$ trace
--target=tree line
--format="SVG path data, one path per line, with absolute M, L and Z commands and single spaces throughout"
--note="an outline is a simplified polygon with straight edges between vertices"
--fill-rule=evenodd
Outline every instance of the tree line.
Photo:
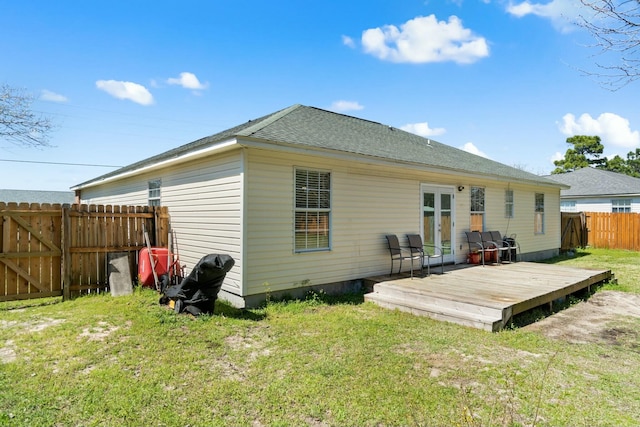
M 640 148 L 629 152 L 625 159 L 618 155 L 609 159 L 603 156 L 604 147 L 599 136 L 578 135 L 567 138 L 566 142 L 574 146 L 567 150 L 563 159 L 554 161 L 555 168 L 551 174 L 558 174 L 575 171 L 575 170 L 586 167 L 594 167 L 635 177 L 640 177 Z

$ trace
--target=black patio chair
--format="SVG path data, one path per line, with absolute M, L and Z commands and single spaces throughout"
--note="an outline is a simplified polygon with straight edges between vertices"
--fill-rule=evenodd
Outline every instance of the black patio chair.
M 491 241 L 492 241 L 498 251 L 498 258 L 499 262 L 505 260 L 511 262 L 511 252 L 510 254 L 511 247 L 504 240 L 501 235 L 500 231 L 491 231 L 487 233 L 489 233 Z
M 500 258 L 501 244 L 497 243 L 498 242 L 493 241 L 491 233 L 492 232 L 484 231 L 479 234 L 481 234 L 482 242 L 484 248 L 484 252 L 485 258 L 488 253 L 490 258 L 495 260 L 496 263 L 500 264 Z
M 478 231 L 469 231 L 465 232 L 467 239 L 469 253 L 478 253 L 480 257 L 483 267 L 485 264 L 484 251 L 484 247 L 481 233 Z
M 507 253 L 507 260 L 510 262 L 517 262 L 517 254 L 519 251 L 519 245 L 515 239 L 515 234 L 510 237 L 502 236 L 499 231 L 490 231 L 492 240 L 501 246 L 499 249 L 501 253 Z
M 419 255 L 421 259 L 421 276 L 423 273 L 423 268 L 426 260 L 427 270 L 427 276 L 430 276 L 430 269 L 431 259 L 440 259 L 441 273 L 444 274 L 443 251 L 436 246 L 433 246 L 433 253 L 430 253 L 429 250 L 425 250 L 421 236 L 417 234 L 407 234 L 406 236 L 408 240 L 409 248 L 412 255 Z
M 410 260 L 411 264 L 411 278 L 413 278 L 413 261 L 422 259 L 420 255 L 414 255 L 406 248 L 402 248 L 399 243 L 398 237 L 395 235 L 386 235 L 389 250 L 391 257 L 391 267 L 390 274 L 393 274 L 393 265 L 394 261 L 399 260 L 399 268 L 398 273 L 401 273 L 402 263 L 403 260 Z

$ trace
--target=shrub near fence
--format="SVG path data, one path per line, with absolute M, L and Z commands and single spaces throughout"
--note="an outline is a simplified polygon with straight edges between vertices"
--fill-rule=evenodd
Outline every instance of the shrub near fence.
M 590 246 L 597 248 L 624 249 L 635 251 L 640 251 L 640 213 L 616 213 L 586 212 L 588 232 L 588 241 Z
M 166 247 L 168 242 L 169 220 L 168 208 L 143 206 L 64 205 L 0 203 L 0 214 L 3 218 L 0 228 L 0 301 L 63 295 L 67 298 L 78 293 L 108 290 L 107 258 L 110 252 L 128 252 L 133 275 L 135 276 L 136 254 L 145 246 L 144 231 L 149 235 L 150 245 Z

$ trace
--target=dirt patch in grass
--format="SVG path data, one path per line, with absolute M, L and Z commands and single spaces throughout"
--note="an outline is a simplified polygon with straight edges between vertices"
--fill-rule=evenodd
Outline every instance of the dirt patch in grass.
M 640 329 L 637 324 L 640 317 L 640 295 L 614 291 L 603 291 L 595 294 L 586 301 L 581 302 L 553 315 L 525 327 L 524 329 L 538 331 L 551 338 L 579 344 L 596 343 L 628 346 L 640 351 L 637 343 L 640 336 Z
M 80 337 L 86 338 L 91 341 L 104 341 L 108 337 L 114 332 L 121 328 L 117 326 L 111 325 L 106 322 L 100 321 L 102 322 L 98 322 L 98 325 L 93 327 L 83 329 L 82 333 L 79 334 L 79 338 Z
M 26 333 L 32 333 L 41 331 L 49 327 L 63 323 L 65 319 L 40 318 L 42 319 L 33 319 L 27 322 L 7 321 L 0 321 L 0 327 L 6 330 L 11 329 L 15 329 L 15 334 Z M 16 348 L 13 340 L 7 340 L 4 344 L 0 344 L 0 364 L 9 363 L 15 361 L 17 357 Z

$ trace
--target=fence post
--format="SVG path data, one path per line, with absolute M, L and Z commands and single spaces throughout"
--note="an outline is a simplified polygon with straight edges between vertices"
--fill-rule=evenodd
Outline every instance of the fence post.
M 69 212 L 70 206 L 66 204 L 62 206 L 62 242 L 61 247 L 62 255 L 61 253 L 62 265 L 62 280 L 63 300 L 69 300 L 71 296 L 70 287 L 71 289 L 71 264 L 70 243 L 70 217 Z

